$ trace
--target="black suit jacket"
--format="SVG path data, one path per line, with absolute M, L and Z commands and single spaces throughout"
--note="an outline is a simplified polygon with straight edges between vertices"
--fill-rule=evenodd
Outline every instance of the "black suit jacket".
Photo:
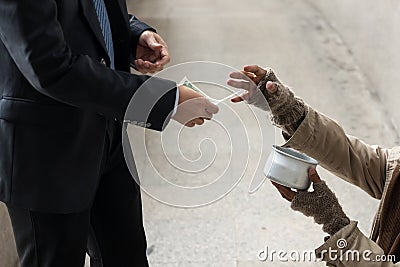
M 133 75 L 129 73 L 130 58 L 135 58 L 136 45 L 142 32 L 152 28 L 132 17 L 128 16 L 125 0 L 106 0 L 114 41 L 116 71 L 108 69 L 109 62 L 101 30 L 92 0 L 0 0 L 0 182 L 0 200 L 9 204 L 40 211 L 61 212 L 73 212 L 82 210 L 88 207 L 93 197 L 98 180 L 106 130 L 106 121 L 113 118 L 122 121 L 129 101 L 140 86 L 144 87 L 141 95 L 145 104 L 147 99 L 156 100 L 149 115 L 138 111 L 130 114 L 128 119 L 145 123 L 152 129 L 161 130 L 171 111 L 174 107 L 176 90 L 176 83 L 164 80 L 156 80 L 157 87 L 148 83 L 142 84 L 150 77 Z

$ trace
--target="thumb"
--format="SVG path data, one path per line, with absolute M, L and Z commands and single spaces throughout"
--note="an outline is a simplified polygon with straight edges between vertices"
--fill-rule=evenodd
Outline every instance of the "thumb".
M 155 50 L 161 50 L 163 46 L 163 45 L 158 42 L 154 37 L 153 35 L 152 37 L 147 40 L 147 44 L 150 49 Z
M 314 183 L 320 183 L 321 181 L 321 180 L 315 168 L 311 167 L 313 168 L 310 168 L 308 172 L 310 180 Z
M 279 85 L 275 82 L 268 81 L 266 85 L 266 88 L 268 92 L 272 93 L 276 93 L 279 87 Z
M 216 114 L 220 111 L 219 110 L 218 106 L 210 102 L 211 101 L 206 100 L 206 111 L 207 111 L 212 114 Z

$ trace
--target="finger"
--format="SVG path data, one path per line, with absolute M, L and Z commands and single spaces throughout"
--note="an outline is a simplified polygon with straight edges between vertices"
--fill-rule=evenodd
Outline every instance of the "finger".
M 248 65 L 243 67 L 244 71 L 249 72 L 251 72 L 258 76 L 263 75 L 265 74 L 265 70 L 257 65 Z
M 195 126 L 195 123 L 192 121 L 191 121 L 187 123 L 186 122 L 185 126 L 191 128 Z
M 163 47 L 163 49 L 161 51 L 159 59 L 154 63 L 161 65 L 162 66 L 164 66 L 170 62 L 170 57 L 168 49 L 165 47 Z
M 203 118 L 204 119 L 211 120 L 213 118 L 213 114 L 212 114 L 205 109 L 200 115 L 199 113 L 199 117 Z
M 192 121 L 198 118 L 200 118 L 210 120 L 213 118 L 213 114 L 207 110 L 207 108 L 204 104 L 200 104 L 198 107 L 198 111 L 194 113 L 193 117 L 190 118 L 190 121 Z
M 157 65 L 162 67 L 169 63 L 170 61 L 170 57 L 168 56 L 163 56 L 159 58 L 155 63 Z
M 272 183 L 285 198 L 286 199 L 289 201 L 292 201 L 296 194 L 297 193 L 293 191 L 289 188 L 281 185 L 274 182 L 272 182 Z
M 286 198 L 286 197 L 281 190 L 282 189 L 278 186 L 280 185 L 278 184 L 273 181 L 271 181 L 271 183 L 278 191 L 281 195 L 282 197 Z
M 142 57 L 141 59 L 148 62 L 152 63 L 156 63 L 156 62 L 160 57 L 161 56 L 156 53 L 150 53 L 152 54 L 147 54 L 147 55 Z
M 198 118 L 192 121 L 192 122 L 196 124 L 196 125 L 200 125 L 204 124 L 204 119 L 202 118 Z
M 212 114 L 216 114 L 220 111 L 219 110 L 218 106 L 212 103 L 206 99 L 206 106 L 205 110 L 212 115 Z
M 159 43 L 165 47 L 167 47 L 167 44 L 166 43 L 160 35 L 156 33 L 154 33 L 154 36 L 158 43 Z
M 288 199 L 288 197 L 282 192 L 273 184 L 276 188 L 278 191 L 278 192 L 281 196 L 283 198 L 290 202 L 292 200 Z
M 146 68 L 144 60 L 140 59 L 136 59 L 138 60 L 135 60 L 135 64 L 137 68 Z
M 144 61 L 141 59 L 137 59 L 136 58 L 135 63 L 136 66 L 142 63 Z
M 143 66 L 145 68 L 149 70 L 151 69 L 151 63 L 147 61 L 144 61 Z
M 253 80 L 253 79 L 257 78 L 257 75 L 253 74 L 255 73 L 244 71 L 241 72 L 243 73 L 248 77 Z
M 239 79 L 245 80 L 249 82 L 251 82 L 254 74 L 249 72 L 231 72 L 229 75 L 229 77 L 234 79 L 238 79 L 241 80 Z
M 231 80 L 231 79 L 227 81 L 227 83 L 230 87 L 231 86 L 235 88 L 242 89 L 249 91 L 251 90 L 251 86 L 250 82 L 246 81 L 241 81 Z
M 155 52 L 161 52 L 161 51 L 163 47 L 163 45 L 157 42 L 153 39 L 152 38 L 151 42 L 148 43 L 149 48 Z
M 135 64 L 136 70 L 143 74 L 144 74 L 148 73 L 147 69 L 143 67 L 143 63 L 139 61 L 143 61 L 140 59 L 139 60 L 135 60 Z
M 141 59 L 139 59 L 136 66 L 139 69 L 141 69 L 147 72 L 153 73 L 159 71 L 163 69 L 163 67 L 161 65 L 149 62 L 150 61 L 144 61 Z
M 289 201 L 291 201 L 291 199 L 289 195 L 287 194 L 291 194 L 290 193 L 286 191 L 290 190 L 289 188 L 285 188 L 285 187 L 273 181 L 271 181 L 272 185 L 276 188 L 283 198 L 284 198 Z
M 250 94 L 248 93 L 245 94 L 241 96 L 236 97 L 231 99 L 232 102 L 235 103 L 241 102 L 246 100 L 247 102 L 250 98 Z
M 278 84 L 274 82 L 268 81 L 266 85 L 266 88 L 269 92 L 274 93 L 278 90 L 279 86 Z
M 278 191 L 282 198 L 283 198 L 289 202 L 291 202 L 291 199 L 290 199 L 283 193 L 278 190 Z
M 295 193 L 291 188 L 284 186 L 273 181 L 271 181 L 274 186 L 281 192 L 288 196 L 294 195 Z
M 143 60 L 141 59 L 136 59 L 135 62 L 135 66 L 137 67 L 141 67 L 143 63 Z
M 162 49 L 163 45 L 159 43 L 156 39 L 154 35 L 151 35 L 151 37 L 149 37 L 146 41 L 147 44 L 150 49 L 154 51 L 160 51 Z
M 232 97 L 231 102 L 236 103 L 244 101 L 244 99 L 240 96 L 234 98 L 233 99 Z
M 292 200 L 287 197 L 284 193 L 280 192 L 279 192 L 282 197 L 283 198 L 288 201 L 291 202 Z
M 321 180 L 315 168 L 311 167 L 313 168 L 310 168 L 308 172 L 310 180 L 314 183 L 320 183 L 321 181 Z

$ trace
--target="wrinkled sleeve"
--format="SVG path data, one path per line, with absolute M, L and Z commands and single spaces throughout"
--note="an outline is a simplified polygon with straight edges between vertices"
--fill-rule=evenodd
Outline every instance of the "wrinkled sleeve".
M 400 263 L 394 264 L 395 256 L 385 255 L 383 249 L 378 246 L 375 242 L 368 238 L 361 232 L 357 226 L 357 222 L 353 221 L 350 224 L 343 228 L 334 235 L 329 238 L 324 244 L 315 250 L 317 258 L 325 261 L 327 266 L 344 267 L 399 267 Z
M 342 127 L 335 122 L 335 121 L 307 106 L 305 118 L 296 131 L 287 141 L 283 146 L 293 148 L 310 156 L 318 160 L 320 165 L 345 180 L 361 188 L 374 198 L 381 199 L 385 183 L 387 158 L 390 150 L 377 146 L 368 145 L 359 139 L 350 135 L 346 135 Z

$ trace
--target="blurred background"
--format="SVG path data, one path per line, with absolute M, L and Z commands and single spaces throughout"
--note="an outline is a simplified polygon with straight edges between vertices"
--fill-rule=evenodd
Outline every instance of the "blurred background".
M 172 59 L 170 65 L 191 61 L 201 60 L 219 62 L 240 69 L 245 64 L 255 64 L 272 67 L 283 82 L 291 86 L 308 104 L 338 121 L 348 133 L 359 137 L 368 143 L 389 147 L 399 144 L 400 113 L 395 112 L 399 102 L 400 56 L 398 52 L 400 45 L 400 2 L 393 0 L 374 1 L 370 0 L 301 0 L 228 0 L 129 0 L 128 5 L 131 13 L 153 26 L 168 43 Z M 266 182 L 256 194 L 248 194 L 248 187 L 251 177 L 243 177 L 242 181 L 228 196 L 210 206 L 194 209 L 181 209 L 163 205 L 143 193 L 144 218 L 148 241 L 148 254 L 152 267 L 170 267 L 174 266 L 191 267 L 220 266 L 226 267 L 275 266 L 325 266 L 321 263 L 299 262 L 260 262 L 256 254 L 267 246 L 272 250 L 311 250 L 321 245 L 325 234 L 312 220 L 290 210 L 289 206 L 272 187 Z M 378 203 L 361 190 L 342 181 L 320 168 L 319 173 L 336 193 L 350 219 L 358 220 L 360 229 L 368 236 Z M 3 206 L 0 206 L 0 266 L 15 266 L 15 249 L 7 215 Z M 281 145 L 283 141 L 277 132 L 276 142 Z

